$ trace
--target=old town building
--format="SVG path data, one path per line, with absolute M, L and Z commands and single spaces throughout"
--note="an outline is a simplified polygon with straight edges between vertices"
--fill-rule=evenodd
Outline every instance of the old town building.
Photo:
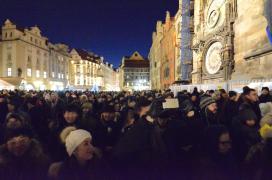
M 32 89 L 39 90 L 46 90 L 44 89 L 57 90 L 72 89 L 85 90 L 87 89 L 96 91 L 99 90 L 119 90 L 119 72 L 115 71 L 112 65 L 103 62 L 103 58 L 91 52 L 80 49 L 73 49 L 70 51 L 68 46 L 64 44 L 56 44 L 50 43 L 46 37 L 42 36 L 40 29 L 36 26 L 29 28 L 21 28 L 14 24 L 10 20 L 6 20 L 2 27 L 0 39 L 0 76 L 1 80 L 0 85 L 1 89 L 6 87 L 15 89 L 16 88 L 24 89 L 28 90 Z
M 195 1 L 195 33 L 193 47 L 194 51 L 193 76 L 193 84 L 226 84 L 233 88 L 240 86 L 247 85 L 251 82 L 266 81 L 272 78 L 272 74 L 270 70 L 271 65 L 272 49 L 266 34 L 267 21 L 265 17 L 265 0 L 244 1 L 240 0 L 203 0 L 199 1 Z
M 103 76 L 103 91 L 118 91 L 120 90 L 119 85 L 119 78 L 118 74 L 119 72 L 115 71 L 117 70 L 113 68 L 113 65 L 107 62 L 104 62 L 103 58 L 100 59 L 102 60 L 100 65 L 102 70 Z
M 102 88 L 103 87 L 102 74 L 102 70 L 100 64 L 101 60 L 99 56 L 85 50 L 81 49 L 72 49 L 71 53 L 70 53 L 72 57 L 72 60 L 70 64 L 70 75 L 69 73 L 70 79 L 70 84 L 72 88 L 72 89 L 85 90 L 87 89 L 92 90 L 98 90 Z
M 182 80 L 190 81 L 191 75 L 192 54 L 188 59 L 188 56 L 191 52 L 192 31 L 193 19 L 192 20 L 193 14 L 189 17 L 189 22 L 186 29 L 184 26 L 184 21 L 182 21 L 182 6 L 184 2 L 183 0 L 179 0 L 179 7 L 177 12 L 174 17 L 171 17 L 169 12 L 166 13 L 166 18 L 164 24 L 160 21 L 157 22 L 156 30 L 153 34 L 152 39 L 152 43 L 149 54 L 150 63 L 151 81 L 152 89 L 165 89 L 170 87 L 173 83 L 178 82 Z M 189 0 L 188 12 L 189 11 L 193 10 L 193 3 Z M 188 29 L 188 33 L 182 36 L 182 29 L 185 33 Z M 183 46 L 185 50 L 181 50 Z M 185 41 L 189 39 L 189 42 Z
M 152 45 L 150 49 L 149 55 L 150 65 L 150 76 L 151 88 L 154 89 L 158 90 L 161 89 L 161 62 L 162 56 L 161 45 L 161 41 L 163 37 L 163 25 L 161 21 L 157 21 L 156 30 L 156 32 L 153 32 L 152 39 Z
M 51 78 L 52 73 L 50 65 L 53 63 L 58 67 L 63 66 L 61 69 L 58 69 L 57 73 L 65 75 L 67 72 L 67 63 L 69 59 L 69 55 L 66 54 L 68 53 L 58 52 L 60 50 L 54 45 L 49 45 L 47 38 L 41 35 L 40 29 L 36 26 L 29 28 L 21 28 L 14 24 L 10 20 L 6 20 L 2 28 L 2 35 L 0 45 L 1 52 L 0 63 L 0 78 L 10 84 L 16 88 L 29 89 L 36 89 L 40 90 L 47 89 L 62 89 L 66 87 L 67 83 L 67 79 L 58 76 L 57 74 L 55 78 Z M 56 62 L 50 62 L 53 53 L 57 58 L 63 60 Z
M 150 80 L 149 73 L 150 75 L 149 69 L 150 71 L 149 64 L 149 60 L 144 58 L 136 51 L 131 56 L 127 56 L 123 57 L 122 62 L 119 69 L 120 69 L 120 79 L 121 89 L 124 90 L 149 90 L 150 88 Z
M 165 89 L 169 88 L 170 85 L 175 82 L 175 59 L 176 55 L 175 52 L 176 48 L 175 47 L 176 37 L 175 24 L 174 26 L 175 21 L 174 17 L 170 17 L 170 12 L 167 11 L 166 16 L 166 18 L 164 26 L 164 35 L 161 42 L 162 51 L 161 68 L 161 74 L 160 79 L 162 88 Z

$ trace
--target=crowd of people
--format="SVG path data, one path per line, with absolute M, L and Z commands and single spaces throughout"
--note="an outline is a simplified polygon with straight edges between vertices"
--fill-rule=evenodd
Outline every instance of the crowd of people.
M 255 90 L 244 86 L 242 95 L 232 91 L 227 92 L 223 89 L 217 90 L 199 91 L 196 87 L 193 92 L 182 91 L 175 96 L 170 90 L 162 91 L 120 92 L 86 92 L 68 91 L 64 92 L 44 91 L 22 91 L 18 90 L 10 91 L 4 90 L 0 91 L 0 179 L 23 180 L 69 180 L 86 179 L 100 180 L 139 179 L 158 180 L 162 179 L 223 180 L 233 179 L 260 180 L 271 179 L 272 151 L 272 99 L 269 88 L 263 87 L 260 97 Z M 166 106 L 164 102 L 175 99 L 178 103 L 178 107 Z

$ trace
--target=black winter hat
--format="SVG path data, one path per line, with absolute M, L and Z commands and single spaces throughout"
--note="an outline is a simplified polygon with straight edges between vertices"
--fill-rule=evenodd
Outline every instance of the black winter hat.
M 247 121 L 248 120 L 253 120 L 257 121 L 257 116 L 253 110 L 249 109 L 245 109 L 241 111 L 240 112 L 239 114 L 241 122 L 243 122 L 243 123 Z
M 80 115 L 81 113 L 81 109 L 78 105 L 74 104 L 70 104 L 66 106 L 64 110 L 64 112 L 75 112 Z
M 146 97 L 142 97 L 138 100 L 137 105 L 138 108 L 144 107 L 148 107 L 147 106 L 151 105 L 152 102 L 145 98 Z
M 5 142 L 6 142 L 11 139 L 15 137 L 21 136 L 25 136 L 31 138 L 33 137 L 33 132 L 31 128 L 29 127 L 20 127 L 22 128 L 12 129 L 8 128 L 5 130 L 4 137 Z
M 237 95 L 237 92 L 233 91 L 229 91 L 229 96 L 230 98 Z
M 180 109 L 181 109 L 185 112 L 187 113 L 193 110 L 193 106 L 192 102 L 188 99 L 186 100 L 184 100 L 184 101 L 180 103 Z
M 262 91 L 265 90 L 269 91 L 269 88 L 267 87 L 262 87 Z
M 102 112 L 107 112 L 114 113 L 115 111 L 114 106 L 107 104 L 106 103 L 103 107 L 101 112 L 104 113 Z

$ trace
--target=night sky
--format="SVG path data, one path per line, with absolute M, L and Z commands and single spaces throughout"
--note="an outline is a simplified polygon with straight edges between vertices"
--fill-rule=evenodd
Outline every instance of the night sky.
M 147 57 L 152 40 L 152 31 L 155 31 L 156 20 L 165 20 L 165 15 L 167 10 L 171 11 L 171 15 L 175 14 L 178 8 L 178 0 L 75 0 L 0 0 L 1 4 L 0 9 L 0 21 L 2 25 L 7 17 L 16 24 L 22 27 L 30 27 L 35 25 L 39 26 L 44 36 L 48 37 L 50 42 L 57 43 L 65 43 L 71 47 L 80 48 L 92 51 L 102 56 L 116 67 L 118 66 L 123 56 L 132 54 L 136 50 L 140 52 L 143 56 Z

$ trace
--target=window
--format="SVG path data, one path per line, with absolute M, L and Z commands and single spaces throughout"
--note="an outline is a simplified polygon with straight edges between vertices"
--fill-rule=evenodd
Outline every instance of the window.
M 32 42 L 33 41 L 33 37 L 30 37 L 30 41 Z
M 44 72 L 44 78 L 47 78 L 47 72 Z
M 8 68 L 7 75 L 10 77 L 12 74 L 12 69 L 10 68 Z
M 8 33 L 6 31 L 5 35 L 6 39 L 8 37 Z
M 76 67 L 76 72 L 79 73 L 80 73 L 80 66 L 78 64 Z
M 66 79 L 68 79 L 68 75 L 66 75 Z
M 61 78 L 64 79 L 64 74 L 61 74 Z
M 60 73 L 58 73 L 58 77 L 60 80 L 61 76 Z
M 169 76 L 169 69 L 168 67 L 165 69 L 164 76 L 166 78 L 170 77 Z
M 32 73 L 30 68 L 28 68 L 27 71 L 27 76 L 30 77 L 32 76 Z
M 52 73 L 52 77 L 54 78 L 55 77 L 55 73 L 53 71 Z
M 10 53 L 9 52 L 7 59 L 9 61 L 11 61 L 12 58 Z
M 40 71 L 38 69 L 36 72 L 36 77 L 39 78 L 40 76 Z
M 10 32 L 10 37 L 12 37 L 12 32 Z

